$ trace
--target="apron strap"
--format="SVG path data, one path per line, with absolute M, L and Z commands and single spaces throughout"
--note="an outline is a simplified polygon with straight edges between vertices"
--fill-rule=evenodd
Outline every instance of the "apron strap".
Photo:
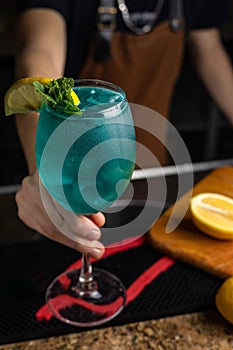
M 97 11 L 97 33 L 96 46 L 94 56 L 94 60 L 104 62 L 110 61 L 112 57 L 111 50 L 111 43 L 114 31 L 115 31 L 116 25 L 117 8 L 115 4 L 115 0 L 100 0 L 99 5 Z M 183 0 L 169 0 L 169 21 L 170 27 L 172 31 L 177 32 L 183 29 L 184 20 L 183 7 Z
M 112 37 L 116 27 L 116 21 L 117 9 L 115 5 L 115 0 L 100 0 L 99 5 L 97 11 L 97 39 L 95 53 L 95 59 L 98 61 L 107 62 L 112 58 L 111 51 L 111 45 Z
M 172 31 L 177 32 L 183 29 L 184 14 L 183 7 L 183 0 L 170 0 L 169 3 L 169 19 L 170 27 Z

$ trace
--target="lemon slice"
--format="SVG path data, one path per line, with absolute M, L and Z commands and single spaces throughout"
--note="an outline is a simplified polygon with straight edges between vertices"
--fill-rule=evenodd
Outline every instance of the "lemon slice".
M 224 318 L 228 321 L 232 323 L 233 323 L 233 277 L 229 277 L 219 288 L 215 297 L 215 304 L 217 308 L 217 309 Z
M 32 111 L 36 111 L 40 109 L 43 102 L 43 98 L 35 89 L 33 85 L 33 81 L 39 81 L 41 84 L 46 85 L 52 80 L 51 78 L 37 77 L 31 78 L 24 78 L 17 81 L 13 83 L 7 91 L 4 98 L 4 103 L 5 115 L 7 116 L 11 115 L 15 113 L 26 113 Z
M 13 83 L 7 91 L 4 98 L 4 105 L 5 115 L 8 116 L 17 113 L 26 113 L 32 111 L 39 111 L 44 101 L 44 99 L 39 92 L 37 92 L 33 84 L 33 82 L 37 81 L 44 85 L 48 85 L 52 78 L 42 77 L 32 77 L 28 78 L 24 78 L 17 81 Z M 73 99 L 75 105 L 78 105 L 80 101 L 78 97 L 72 89 L 71 91 L 71 95 Z
M 213 237 L 224 240 L 233 240 L 233 199 L 229 197 L 216 193 L 201 193 L 191 199 L 190 208 L 193 222 L 201 231 Z

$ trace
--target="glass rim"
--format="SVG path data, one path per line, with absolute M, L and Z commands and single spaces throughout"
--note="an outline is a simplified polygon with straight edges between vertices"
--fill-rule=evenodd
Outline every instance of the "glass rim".
M 89 78 L 85 78 L 81 79 L 74 79 L 74 87 L 76 87 L 75 84 L 79 84 L 80 82 L 80 87 L 82 83 L 87 83 L 86 87 L 87 86 L 93 86 L 91 85 L 98 87 L 98 86 L 101 87 L 112 88 L 112 90 L 117 92 L 120 93 L 123 98 L 122 103 L 125 99 L 126 101 L 126 94 L 124 90 L 118 85 L 112 82 L 107 81 L 99 79 Z

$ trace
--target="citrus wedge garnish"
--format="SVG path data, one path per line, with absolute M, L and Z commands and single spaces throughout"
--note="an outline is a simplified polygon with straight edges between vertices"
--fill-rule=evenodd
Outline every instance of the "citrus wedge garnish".
M 78 106 L 80 102 L 79 98 L 75 92 L 73 91 L 75 90 L 71 90 L 71 94 L 74 104 L 74 105 Z
M 35 89 L 33 85 L 33 81 L 39 81 L 41 84 L 46 85 L 52 80 L 51 78 L 39 77 L 34 77 L 32 78 L 24 78 L 17 81 L 13 83 L 7 91 L 4 98 L 4 103 L 5 115 L 8 116 L 17 113 L 26 113 L 32 111 L 37 111 L 40 109 L 43 102 L 43 98 Z
M 218 239 L 227 240 L 233 240 L 233 199 L 229 197 L 216 193 L 201 193 L 191 199 L 190 207 L 192 219 L 194 224 L 203 232 L 209 235 Z
M 7 91 L 4 98 L 4 105 L 5 115 L 7 116 L 18 113 L 25 113 L 33 111 L 39 111 L 41 107 L 45 100 L 41 94 L 37 92 L 33 83 L 36 81 L 43 85 L 47 86 L 52 79 L 53 78 L 41 77 L 32 77 L 28 78 L 24 78 L 17 81 L 13 83 Z M 79 101 L 78 97 L 72 89 L 71 91 L 71 95 L 73 99 L 75 105 L 79 105 Z

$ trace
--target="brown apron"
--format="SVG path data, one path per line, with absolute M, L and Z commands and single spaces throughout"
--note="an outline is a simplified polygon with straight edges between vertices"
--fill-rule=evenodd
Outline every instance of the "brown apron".
M 93 58 L 93 48 L 91 49 L 86 62 L 78 78 L 91 78 L 100 79 L 112 82 L 122 87 L 126 93 L 128 101 L 148 107 L 167 117 L 169 113 L 169 108 L 175 83 L 179 72 L 183 54 L 184 40 L 184 31 L 175 32 L 171 30 L 168 21 L 164 21 L 156 26 L 150 33 L 142 36 L 134 35 L 126 33 L 114 32 L 111 47 L 113 58 L 107 62 L 96 62 Z M 165 139 L 162 143 L 151 134 L 139 128 L 136 129 L 137 141 L 153 152 L 158 160 L 163 165 L 167 163 L 166 140 L 166 132 L 165 127 L 158 133 Z M 150 164 L 151 160 L 147 160 L 144 154 L 139 149 L 137 152 L 137 161 L 140 166 L 146 167 L 156 165 Z M 143 115 L 135 117 L 143 118 Z

